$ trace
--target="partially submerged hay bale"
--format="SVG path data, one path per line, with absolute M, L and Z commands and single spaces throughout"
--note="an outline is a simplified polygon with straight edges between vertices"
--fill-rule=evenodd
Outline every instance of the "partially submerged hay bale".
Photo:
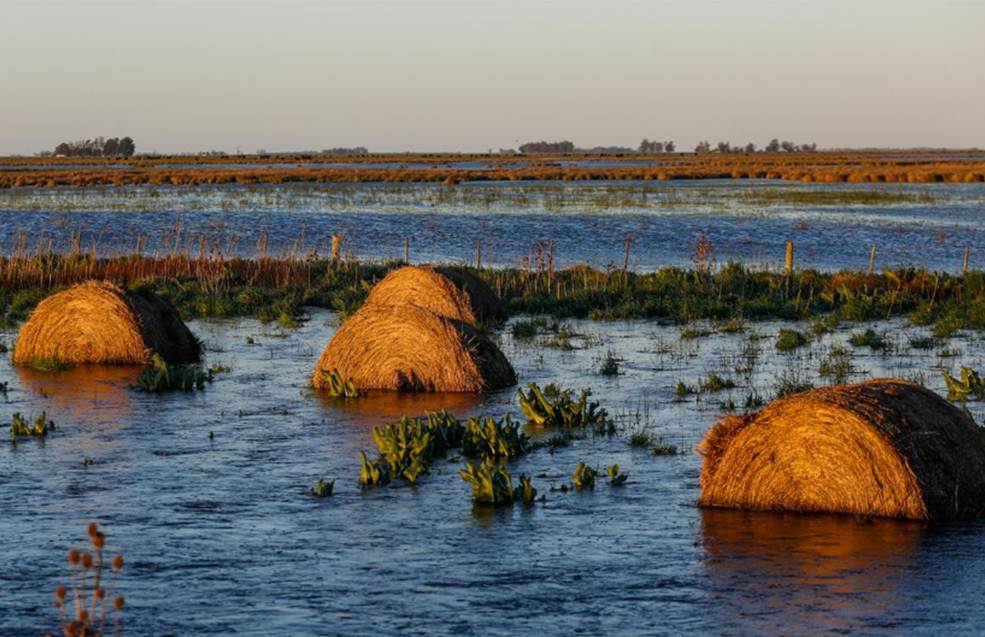
M 501 303 L 490 287 L 482 279 L 465 270 L 446 266 L 426 267 L 406 266 L 391 272 L 373 288 L 367 300 L 366 304 L 394 305 L 413 304 L 429 310 L 437 314 L 473 324 L 501 319 L 504 314 Z
M 970 417 L 934 393 L 918 385 L 891 379 L 879 379 L 858 384 L 827 387 L 780 398 L 756 413 L 743 416 L 728 415 L 713 426 L 698 449 L 704 456 L 699 505 L 762 510 L 818 511 L 917 519 L 977 517 L 985 513 L 985 434 Z
M 13 356 L 14 364 L 28 364 L 40 360 L 70 363 L 143 364 L 153 352 L 171 363 L 189 363 L 199 360 L 200 344 L 181 320 L 175 308 L 167 301 L 153 294 L 126 291 L 110 283 L 90 281 L 55 294 L 40 302 L 20 331 Z
M 337 370 L 343 378 L 353 381 L 358 388 L 406 391 L 454 392 L 477 392 L 510 386 L 516 383 L 515 372 L 501 351 L 479 330 L 461 321 L 442 316 L 415 305 L 387 305 L 367 303 L 342 325 L 324 351 L 315 369 L 313 383 L 317 389 L 325 386 L 323 372 Z

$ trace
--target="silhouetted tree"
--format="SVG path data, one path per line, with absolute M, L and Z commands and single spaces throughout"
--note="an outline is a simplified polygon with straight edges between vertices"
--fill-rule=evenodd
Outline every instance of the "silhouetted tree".
M 780 149 L 780 142 L 777 138 L 773 138 L 770 142 L 765 148 L 766 152 L 778 152 Z
M 711 148 L 709 141 L 702 141 L 697 144 L 694 149 L 694 153 L 706 153 L 710 152 Z
M 745 147 L 745 152 L 748 153 L 752 153 L 756 152 L 756 146 L 753 142 L 749 142 Z

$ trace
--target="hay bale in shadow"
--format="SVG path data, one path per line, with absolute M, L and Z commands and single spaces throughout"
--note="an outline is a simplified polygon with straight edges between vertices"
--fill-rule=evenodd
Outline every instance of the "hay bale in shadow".
M 512 386 L 516 381 L 515 372 L 503 354 L 484 333 L 462 321 L 440 315 L 416 305 L 389 305 L 366 303 L 342 325 L 322 354 L 313 374 L 313 386 L 320 389 L 325 385 L 323 373 L 336 370 L 347 380 L 352 380 L 358 388 L 407 391 L 450 392 L 477 392 Z
M 116 364 L 143 364 L 153 352 L 171 363 L 190 363 L 198 360 L 201 353 L 200 344 L 181 320 L 176 310 L 167 300 L 147 292 L 136 293 L 124 290 L 111 283 L 90 281 L 55 294 L 40 302 L 20 331 L 13 356 L 14 363 L 24 365 L 43 360 L 72 364 L 91 363 Z
M 814 511 L 916 519 L 977 517 L 985 513 L 985 432 L 966 414 L 926 388 L 899 380 L 880 379 L 857 384 L 827 387 L 782 397 L 758 412 L 742 416 L 727 415 L 710 429 L 698 450 L 704 455 L 699 505 L 760 510 Z
M 501 320 L 504 316 L 503 306 L 493 291 L 482 279 L 463 269 L 443 266 L 423 267 L 408 266 L 392 271 L 372 289 L 365 304 L 389 305 L 393 306 L 407 304 L 417 305 L 440 315 L 460 320 L 470 324 L 484 323 Z

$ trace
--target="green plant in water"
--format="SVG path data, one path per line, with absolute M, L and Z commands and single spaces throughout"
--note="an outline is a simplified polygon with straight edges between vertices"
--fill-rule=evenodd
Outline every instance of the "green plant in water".
M 607 473 L 609 477 L 609 482 L 610 486 L 622 486 L 628 479 L 628 473 L 620 473 L 619 464 L 615 464 L 607 467 Z
M 603 360 L 599 369 L 599 374 L 606 376 L 614 376 L 619 374 L 619 360 L 614 356 L 613 352 L 609 351 Z
M 650 448 L 651 454 L 657 456 L 672 456 L 680 454 L 678 446 L 667 443 L 664 441 L 659 441 Z
M 188 391 L 204 389 L 205 383 L 213 381 L 213 371 L 206 372 L 196 365 L 171 365 L 157 354 L 153 354 L 151 359 L 137 378 L 137 388 L 147 392 L 158 393 L 177 390 Z
M 806 334 L 792 329 L 780 329 L 775 346 L 778 351 L 785 352 L 791 351 L 808 344 L 811 340 Z
M 312 495 L 319 498 L 332 496 L 333 495 L 335 480 L 331 480 L 319 479 L 310 491 Z
M 572 478 L 573 486 L 577 489 L 594 488 L 597 471 L 587 465 L 583 462 L 579 462 L 576 466 Z
M 434 458 L 445 455 L 448 450 L 461 446 L 465 429 L 461 423 L 446 411 L 431 412 L 420 418 L 412 418 L 405 416 L 396 422 L 373 428 L 373 439 L 380 454 L 377 461 L 369 461 L 364 452 L 361 452 L 362 462 L 360 481 L 364 486 L 375 486 L 399 477 L 412 484 L 416 483 L 418 476 L 427 472 Z
M 68 370 L 72 368 L 72 364 L 52 358 L 38 358 L 26 363 L 27 367 L 36 371 L 44 373 L 54 373 Z
M 480 465 L 467 464 L 459 472 L 462 479 L 471 485 L 473 502 L 480 504 L 495 506 L 511 504 L 517 501 L 532 503 L 536 497 L 537 492 L 528 476 L 520 475 L 518 480 L 519 485 L 514 488 L 511 474 L 500 464 L 487 457 Z
M 351 379 L 347 380 L 342 377 L 339 371 L 335 369 L 321 372 L 326 384 L 324 386 L 326 392 L 330 397 L 346 399 L 355 399 L 360 397 L 360 393 Z
M 965 400 L 970 396 L 977 400 L 985 400 L 985 383 L 976 371 L 971 368 L 962 366 L 960 373 L 960 379 L 955 378 L 946 370 L 942 370 L 942 374 L 948 389 L 948 399 L 954 401 L 961 401 Z
M 838 383 L 843 383 L 854 371 L 851 359 L 851 353 L 845 346 L 838 344 L 834 344 L 829 349 L 827 353 L 822 359 L 819 365 L 819 375 L 832 378 Z
M 675 397 L 680 400 L 690 395 L 698 393 L 695 388 L 686 384 L 682 381 L 678 381 L 678 382 L 675 388 Z
M 849 343 L 856 347 L 868 347 L 874 350 L 883 350 L 887 349 L 889 345 L 884 336 L 877 333 L 871 327 L 862 332 L 858 333 L 853 333 L 849 339 Z
M 736 386 L 735 382 L 730 378 L 724 378 L 713 372 L 708 375 L 706 379 L 699 381 L 699 386 L 703 391 L 712 392 L 717 392 L 726 389 L 730 389 Z
M 46 437 L 49 432 L 55 430 L 55 423 L 47 418 L 46 412 L 42 412 L 33 422 L 28 422 L 19 412 L 15 412 L 12 416 L 12 420 L 9 428 L 11 438 L 14 442 L 19 437 L 25 436 Z
M 573 400 L 570 389 L 563 390 L 551 383 L 542 390 L 534 383 L 530 383 L 526 394 L 522 388 L 518 389 L 518 398 L 521 409 L 530 424 L 539 427 L 551 427 L 563 429 L 579 429 L 591 427 L 596 433 L 612 433 L 615 427 L 606 410 L 599 407 L 599 403 L 588 400 L 591 395 L 591 390 L 582 390 L 578 400 Z
M 530 439 L 519 430 L 519 424 L 514 423 L 507 414 L 502 420 L 497 420 L 491 417 L 484 417 L 472 418 L 467 421 L 462 439 L 462 452 L 467 456 L 500 459 L 510 459 L 523 455 L 530 450 Z

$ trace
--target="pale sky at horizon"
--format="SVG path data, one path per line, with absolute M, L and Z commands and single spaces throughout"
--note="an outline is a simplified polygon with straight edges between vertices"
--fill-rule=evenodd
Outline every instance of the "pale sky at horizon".
M 701 140 L 764 144 L 774 137 L 829 147 L 985 147 L 985 0 L 922 1 L 658 1 L 434 0 L 430 1 L 174 0 L 168 1 L 0 0 L 0 154 L 31 154 L 62 141 L 99 136 L 133 136 L 139 152 L 306 150 L 362 145 L 373 151 L 485 151 L 536 140 L 570 140 L 579 146 L 637 145 L 641 138 L 676 141 L 682 151 Z

